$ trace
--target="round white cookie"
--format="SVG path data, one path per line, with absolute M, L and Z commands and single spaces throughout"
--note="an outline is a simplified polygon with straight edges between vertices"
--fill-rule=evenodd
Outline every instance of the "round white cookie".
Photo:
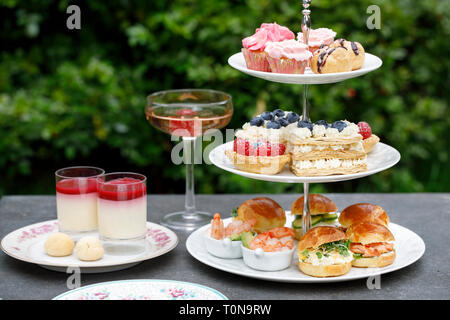
M 71 255 L 73 252 L 74 246 L 74 242 L 68 235 L 63 233 L 58 232 L 50 235 L 45 242 L 44 247 L 47 254 L 51 256 L 57 257 L 61 257 Z
M 75 248 L 75 251 L 78 258 L 83 261 L 93 261 L 101 259 L 103 257 L 104 251 L 101 241 L 98 238 L 90 236 L 86 236 L 77 241 Z

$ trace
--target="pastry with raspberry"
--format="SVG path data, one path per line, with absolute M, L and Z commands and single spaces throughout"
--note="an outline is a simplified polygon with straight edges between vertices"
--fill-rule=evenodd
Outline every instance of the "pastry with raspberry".
M 363 121 L 358 123 L 359 131 L 363 138 L 362 143 L 363 143 L 364 151 L 367 153 L 371 152 L 375 146 L 380 140 L 380 138 L 374 134 L 372 134 L 372 131 L 370 125 L 366 122 Z

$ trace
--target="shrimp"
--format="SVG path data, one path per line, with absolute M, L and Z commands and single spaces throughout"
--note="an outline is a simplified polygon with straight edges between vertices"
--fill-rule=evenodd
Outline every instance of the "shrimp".
M 294 245 L 293 236 L 294 238 L 294 232 L 291 228 L 283 227 L 279 227 L 260 234 L 254 238 L 250 244 L 250 249 L 253 250 L 260 248 L 266 252 L 270 252 L 288 250 L 292 249 Z
M 228 224 L 226 228 L 225 229 L 225 237 L 228 237 L 234 234 L 240 234 L 244 232 L 252 231 L 254 226 L 255 225 L 257 221 L 255 219 L 251 219 L 247 221 L 235 220 Z
M 212 238 L 219 240 L 224 238 L 224 226 L 223 222 L 220 217 L 220 215 L 219 213 L 215 213 L 213 218 L 211 221 L 211 229 L 210 233 Z

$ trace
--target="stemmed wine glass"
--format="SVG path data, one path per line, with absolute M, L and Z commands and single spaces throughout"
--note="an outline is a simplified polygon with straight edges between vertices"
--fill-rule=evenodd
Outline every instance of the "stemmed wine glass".
M 224 92 L 204 89 L 182 89 L 178 90 L 170 90 L 153 93 L 147 97 L 147 103 L 145 112 L 147 120 L 156 128 L 173 136 L 182 137 L 183 143 L 183 155 L 186 166 L 186 180 L 185 211 L 170 213 L 163 217 L 161 223 L 166 226 L 175 229 L 190 231 L 208 223 L 212 217 L 212 213 L 197 211 L 195 204 L 194 181 L 194 157 L 195 145 L 198 137 L 203 136 L 207 130 L 224 128 L 230 121 L 233 113 L 232 97 Z

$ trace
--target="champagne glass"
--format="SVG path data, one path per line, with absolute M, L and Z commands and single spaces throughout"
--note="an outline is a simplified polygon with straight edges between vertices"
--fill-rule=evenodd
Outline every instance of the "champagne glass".
M 186 167 L 186 183 L 185 206 L 184 211 L 170 213 L 164 216 L 161 223 L 166 226 L 174 229 L 190 231 L 208 223 L 212 218 L 212 213 L 198 211 L 195 204 L 194 181 L 194 157 L 195 145 L 198 138 L 204 135 L 207 130 L 224 128 L 231 119 L 233 112 L 232 97 L 224 92 L 204 89 L 181 89 L 179 90 L 170 90 L 153 93 L 147 97 L 147 103 L 145 112 L 147 120 L 156 128 L 166 133 L 183 138 L 183 154 Z

